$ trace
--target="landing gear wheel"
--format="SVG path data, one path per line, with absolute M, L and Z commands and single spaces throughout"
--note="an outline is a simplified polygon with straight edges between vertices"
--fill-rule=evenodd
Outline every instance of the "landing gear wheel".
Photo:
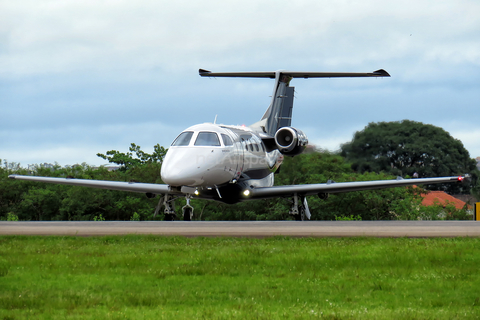
M 305 219 L 305 210 L 302 205 L 300 208 L 299 206 L 299 213 L 295 215 L 294 216 L 295 220 L 298 221 L 304 221 Z
M 165 221 L 175 221 L 175 215 L 173 214 L 165 214 L 164 222 Z
M 188 207 L 183 210 L 183 220 L 186 221 L 191 221 L 192 210 L 193 209 L 192 208 L 188 208 Z
M 191 199 L 191 195 L 189 194 L 188 193 L 185 197 L 186 201 L 186 205 L 182 208 L 183 216 L 183 220 L 186 221 L 191 221 L 193 217 L 193 208 L 190 204 Z

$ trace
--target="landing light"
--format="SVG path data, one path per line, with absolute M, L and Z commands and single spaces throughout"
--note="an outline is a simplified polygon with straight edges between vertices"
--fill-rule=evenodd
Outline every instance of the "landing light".
M 250 190 L 246 189 L 246 191 L 245 189 L 243 193 L 245 197 L 246 195 L 248 197 L 250 194 Z
M 194 192 L 195 195 L 198 196 L 200 194 L 197 188 Z

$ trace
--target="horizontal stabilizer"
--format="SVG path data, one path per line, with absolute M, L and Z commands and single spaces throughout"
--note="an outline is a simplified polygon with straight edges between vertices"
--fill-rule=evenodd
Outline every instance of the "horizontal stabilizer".
M 275 79 L 277 72 L 290 77 L 295 78 L 325 78 L 348 77 L 390 77 L 389 73 L 382 69 L 369 73 L 341 72 L 307 72 L 291 71 L 283 70 L 267 72 L 213 72 L 203 69 L 199 69 L 200 76 L 205 77 L 239 77 L 262 78 L 270 78 Z
M 275 72 L 217 72 L 213 72 L 206 70 L 202 69 L 199 69 L 199 72 L 200 76 L 205 77 L 242 77 L 263 78 L 270 78 L 275 79 Z

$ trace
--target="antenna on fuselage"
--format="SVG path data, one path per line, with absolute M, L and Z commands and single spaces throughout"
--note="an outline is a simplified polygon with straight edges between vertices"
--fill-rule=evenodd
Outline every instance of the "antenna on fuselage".
M 218 114 L 217 116 L 216 114 L 213 124 L 216 124 Z

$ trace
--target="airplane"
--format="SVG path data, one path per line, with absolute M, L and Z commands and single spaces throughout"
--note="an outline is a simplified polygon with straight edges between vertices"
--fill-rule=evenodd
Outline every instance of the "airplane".
M 307 136 L 300 130 L 291 126 L 294 92 L 294 87 L 290 86 L 291 80 L 295 78 L 381 77 L 390 77 L 389 73 L 382 69 L 369 73 L 333 72 L 300 72 L 281 70 L 270 72 L 213 72 L 199 68 L 199 76 L 204 77 L 242 77 L 275 79 L 274 87 L 271 101 L 261 120 L 249 126 L 240 126 L 211 123 L 197 124 L 186 129 L 179 134 L 169 148 L 163 161 L 160 174 L 164 184 L 108 181 L 81 179 L 12 175 L 8 177 L 14 179 L 143 193 L 150 198 L 161 195 L 155 214 L 164 206 L 164 220 L 172 221 L 177 218 L 174 200 L 184 196 L 187 204 L 182 208 L 183 220 L 190 221 L 193 217 L 192 199 L 208 199 L 230 204 L 250 200 L 280 197 L 287 197 L 291 199 L 292 204 L 289 212 L 295 220 L 311 219 L 306 196 L 316 195 L 322 199 L 327 199 L 329 194 L 365 190 L 424 184 L 460 182 L 464 181 L 465 176 L 406 179 L 355 182 L 332 182 L 309 184 L 274 186 L 274 175 L 278 172 L 285 156 L 296 156 L 304 151 L 308 143 Z

